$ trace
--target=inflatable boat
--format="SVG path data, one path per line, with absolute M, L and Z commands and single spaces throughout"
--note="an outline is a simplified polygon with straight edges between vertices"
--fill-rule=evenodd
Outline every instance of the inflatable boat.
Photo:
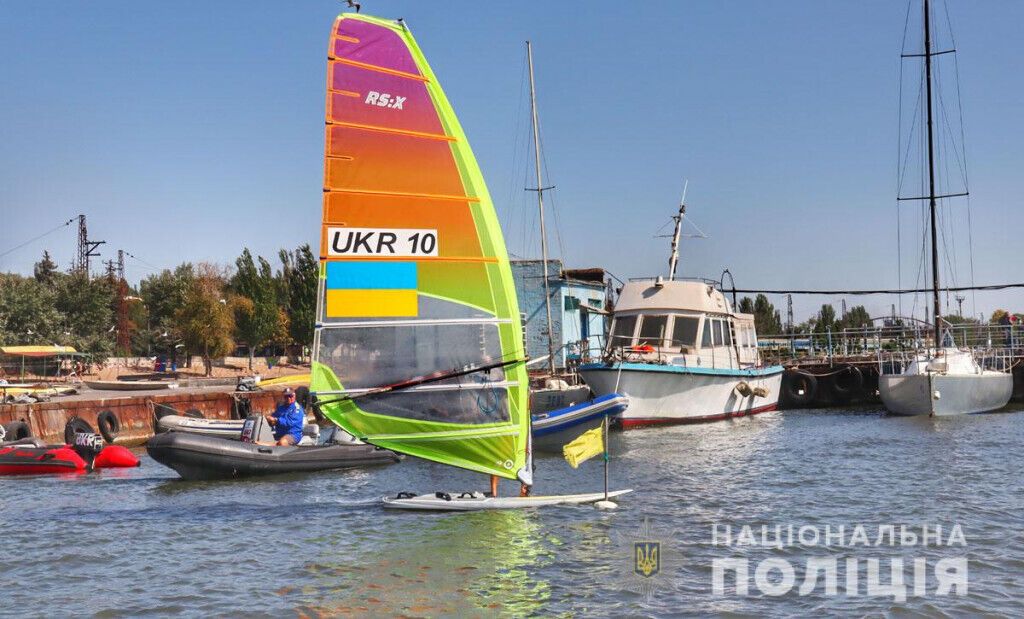
M 75 445 L 45 445 L 39 438 L 28 438 L 0 444 L 0 476 L 17 475 L 33 475 L 71 473 L 84 473 L 94 469 L 133 467 L 139 465 L 139 461 L 131 451 L 121 446 L 109 445 L 104 447 L 99 436 L 91 434 L 76 434 Z
M 561 451 L 563 446 L 586 431 L 600 426 L 606 416 L 614 417 L 625 411 L 629 403 L 628 396 L 612 393 L 571 406 L 532 416 L 532 432 L 534 448 L 540 451 Z
M 165 415 L 158 417 L 156 424 L 158 432 L 185 432 L 238 440 L 241 434 L 245 420 L 233 420 L 197 418 L 179 415 Z
M 157 462 L 174 470 L 185 480 L 208 480 L 318 471 L 388 464 L 400 461 L 400 455 L 365 444 L 348 442 L 338 443 L 328 440 L 319 441 L 317 445 L 275 446 L 186 432 L 169 432 L 155 436 L 147 443 L 147 452 Z

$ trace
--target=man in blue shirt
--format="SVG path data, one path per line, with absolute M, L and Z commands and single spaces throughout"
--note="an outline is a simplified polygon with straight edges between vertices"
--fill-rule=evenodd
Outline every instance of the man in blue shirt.
M 297 444 L 301 440 L 303 428 L 305 421 L 305 412 L 301 405 L 297 404 L 294 391 L 290 388 L 286 388 L 283 393 L 283 401 L 276 409 L 273 415 L 266 417 L 267 422 L 274 428 L 274 436 L 277 445 L 285 446 Z

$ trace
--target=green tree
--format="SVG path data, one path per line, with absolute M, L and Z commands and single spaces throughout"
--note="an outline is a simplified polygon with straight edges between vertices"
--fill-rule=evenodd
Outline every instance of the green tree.
M 764 294 L 758 294 L 753 303 L 753 311 L 755 318 L 755 327 L 759 336 L 766 335 L 782 334 L 782 323 L 779 312 L 775 309 L 773 305 Z
M 26 278 L 13 274 L 0 274 L 0 344 L 13 345 L 50 344 L 60 340 L 61 328 L 63 318 L 56 308 L 56 295 L 54 291 L 33 279 Z
M 169 354 L 172 362 L 177 362 L 178 346 L 184 345 L 182 335 L 177 328 L 175 317 L 177 310 L 183 306 L 188 291 L 192 286 L 196 276 L 194 266 L 186 262 L 172 271 L 166 269 L 157 274 L 150 275 L 140 283 L 139 296 L 143 299 L 142 303 L 146 314 L 138 319 L 146 322 L 147 328 L 137 340 L 135 345 L 143 348 Z
M 746 296 L 741 298 L 738 305 L 738 310 L 740 313 L 753 314 L 754 312 L 754 307 L 753 300 Z
M 283 282 L 285 306 L 287 310 L 290 338 L 292 343 L 302 346 L 311 346 L 313 339 L 316 307 L 317 303 L 316 299 L 320 266 L 309 245 L 304 244 L 292 252 L 282 249 L 279 255 L 283 266 L 280 277 Z
M 58 273 L 58 266 L 52 259 L 48 251 L 44 251 L 42 259 L 34 265 L 34 277 L 37 282 L 46 285 L 53 285 L 54 280 Z
M 57 278 L 55 288 L 56 295 L 55 308 L 64 316 L 64 325 L 63 339 L 80 352 L 92 354 L 94 361 L 101 361 L 113 352 L 115 341 L 115 316 L 112 308 L 115 302 L 116 292 L 109 281 L 104 278 L 91 279 L 84 273 L 78 272 Z
M 859 305 L 851 308 L 840 322 L 839 327 L 849 329 L 861 329 L 870 327 L 872 323 L 870 315 L 864 306 Z
M 212 358 L 222 357 L 230 353 L 234 346 L 231 335 L 234 329 L 233 313 L 224 296 L 226 280 L 224 273 L 215 266 L 207 264 L 200 264 L 186 291 L 182 305 L 175 311 L 174 322 L 178 333 L 180 333 L 188 350 L 199 352 L 202 356 L 206 376 L 212 375 Z
M 834 308 L 829 304 L 823 304 L 815 319 L 815 333 L 825 333 L 830 330 L 834 332 L 838 329 L 838 325 Z
M 278 300 L 280 283 L 274 278 L 270 264 L 262 257 L 258 257 L 258 268 L 250 251 L 246 248 L 236 262 L 236 271 L 231 281 L 231 288 L 237 295 L 248 299 L 251 303 L 234 303 L 235 317 L 235 330 L 237 338 L 246 343 L 249 353 L 249 369 L 253 370 L 253 358 L 256 350 L 272 342 L 282 334 L 280 306 Z

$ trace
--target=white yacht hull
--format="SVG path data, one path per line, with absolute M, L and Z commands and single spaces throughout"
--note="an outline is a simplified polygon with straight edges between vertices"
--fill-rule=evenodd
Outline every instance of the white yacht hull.
M 580 373 L 597 396 L 618 392 L 629 396 L 629 406 L 620 416 L 620 425 L 625 428 L 665 424 L 706 422 L 776 410 L 778 404 L 783 368 L 779 366 L 757 370 L 716 370 L 708 368 L 685 368 L 652 364 L 624 363 L 610 366 L 594 364 L 581 366 Z M 736 389 L 742 381 L 752 388 L 762 387 L 767 393 L 763 396 L 752 394 L 743 397 Z
M 879 394 L 887 410 L 896 415 L 921 415 L 944 416 L 978 413 L 999 409 L 1007 404 L 1013 392 L 1013 376 L 1008 373 L 987 371 L 980 374 L 946 374 L 936 373 L 883 375 L 879 377 Z

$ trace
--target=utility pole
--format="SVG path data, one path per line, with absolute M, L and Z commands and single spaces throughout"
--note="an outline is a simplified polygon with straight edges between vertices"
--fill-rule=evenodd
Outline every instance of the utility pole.
M 787 332 L 792 333 L 794 325 L 794 319 L 792 298 L 792 294 L 787 294 Z
M 78 243 L 77 258 L 74 269 L 77 272 L 83 273 L 88 277 L 90 274 L 90 258 L 101 256 L 97 250 L 98 246 L 106 243 L 103 241 L 89 241 L 88 235 L 86 217 L 83 213 L 78 216 L 79 223 L 78 230 Z
M 127 298 L 127 285 L 125 277 L 124 260 L 124 250 L 118 250 L 118 256 L 116 270 L 116 288 L 118 297 L 117 328 L 117 347 L 122 356 L 127 356 L 130 351 L 130 336 L 128 327 Z
M 955 297 L 955 299 L 958 304 L 958 315 L 963 319 L 962 304 L 965 299 L 965 296 L 958 294 Z

